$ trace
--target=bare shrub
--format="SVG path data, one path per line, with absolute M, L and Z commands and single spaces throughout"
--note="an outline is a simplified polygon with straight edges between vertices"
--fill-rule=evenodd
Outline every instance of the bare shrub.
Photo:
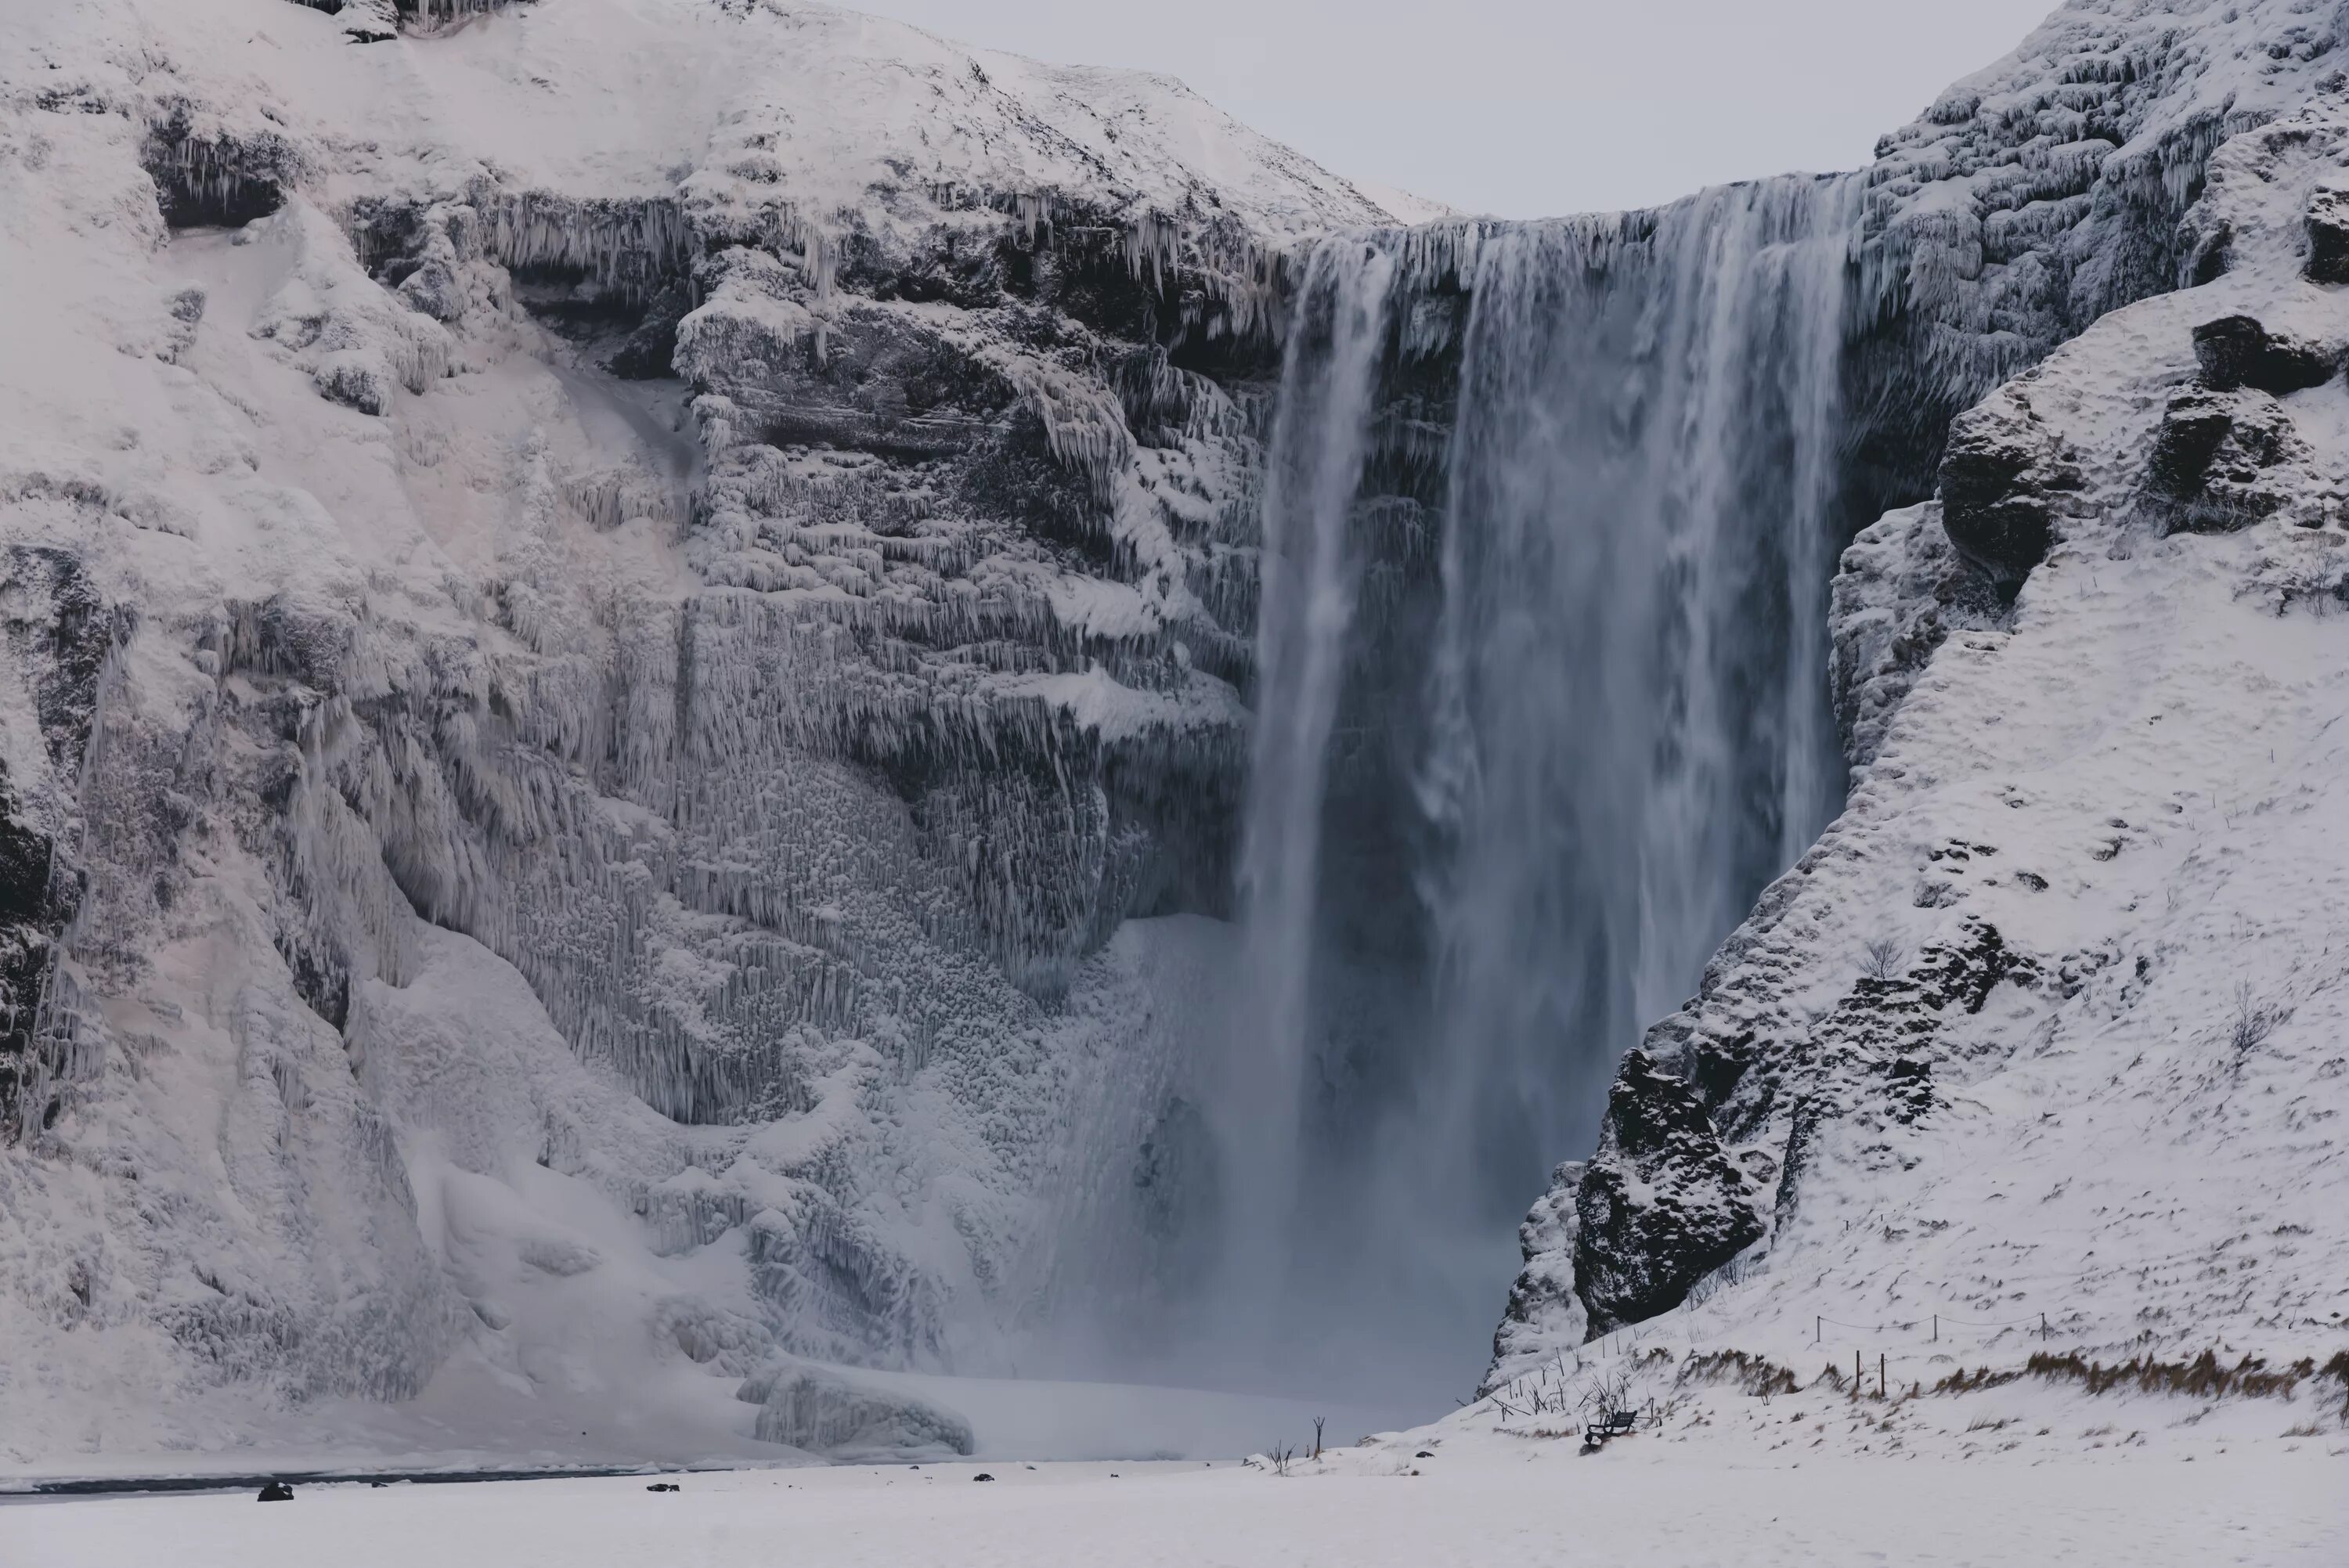
M 1986 1367 L 1970 1372 L 1962 1368 L 1940 1379 L 1933 1387 L 1931 1392 L 1938 1394 L 1964 1394 L 2016 1381 L 2023 1374 L 2012 1371 L 1994 1371 Z
M 2230 1043 L 2238 1055 L 2249 1052 L 2266 1040 L 2278 1025 L 2289 1018 L 2292 1010 L 2260 1000 L 2248 980 L 2239 982 L 2235 995 L 2235 1006 L 2230 1027 Z
M 1888 936 L 1872 941 L 1867 944 L 1863 971 L 1867 977 L 1882 982 L 1888 982 L 1899 976 L 1903 970 L 1906 955 L 1904 946 Z

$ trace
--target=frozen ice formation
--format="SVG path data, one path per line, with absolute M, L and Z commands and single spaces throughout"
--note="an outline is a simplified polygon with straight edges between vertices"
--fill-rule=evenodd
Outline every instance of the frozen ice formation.
M 1069 1111 L 1147 1012 L 1150 931 L 1103 948 L 1126 917 L 1222 907 L 1252 656 L 1256 459 L 1288 256 L 1301 233 L 1387 218 L 1368 197 L 1162 79 L 1035 65 L 822 6 L 774 4 L 351 5 L 109 3 L 33 17 L 5 77 L 9 346 L 0 464 L 6 568 L 6 1034 L 0 1040 L 0 1392 L 11 1455 L 185 1445 L 334 1398 L 453 1399 L 486 1432 L 482 1399 L 664 1401 L 688 1372 L 719 1398 L 691 1418 L 741 1440 L 843 1442 L 839 1414 L 779 1394 L 758 1421 L 724 1394 L 775 1355 L 982 1367 L 1041 1278 L 1039 1218 Z
M 755 1435 L 762 1439 L 845 1460 L 907 1460 L 969 1455 L 977 1443 L 969 1421 L 913 1394 L 857 1380 L 853 1373 L 782 1359 L 761 1368 L 743 1382 L 736 1397 L 759 1407 Z

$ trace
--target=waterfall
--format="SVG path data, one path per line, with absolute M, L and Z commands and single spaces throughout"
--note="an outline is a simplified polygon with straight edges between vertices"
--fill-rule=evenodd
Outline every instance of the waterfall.
M 1311 1040 L 1317 899 L 1327 771 L 1364 559 L 1353 515 L 1368 448 L 1378 371 L 1386 351 L 1388 298 L 1397 270 L 1392 253 L 1357 238 L 1324 241 L 1311 256 L 1286 354 L 1265 486 L 1259 642 L 1259 714 L 1277 719 L 1257 725 L 1239 868 L 1239 900 L 1246 939 L 1238 1006 L 1211 1119 L 1231 1174 L 1225 1271 L 1233 1277 L 1227 1299 L 1257 1298 L 1286 1274 L 1303 1131 L 1299 1120 Z
M 1619 1053 L 1692 991 L 1708 954 L 1837 810 L 1841 781 L 1825 685 L 1826 595 L 1835 552 L 1846 261 L 1861 188 L 1848 180 L 1782 180 L 1714 191 L 1653 213 L 1345 238 L 1318 250 L 1286 356 L 1267 491 L 1257 738 L 1243 850 L 1244 971 L 1226 1074 L 1205 1092 L 1227 1174 L 1219 1294 L 1225 1323 L 1312 1325 L 1275 1353 L 1281 1367 L 1381 1357 L 1428 1387 L 1472 1377 L 1514 1258 L 1514 1223 L 1554 1162 L 1587 1151 Z M 1419 472 L 1430 426 L 1444 431 L 1433 475 Z
M 1386 1136 L 1420 1142 L 1440 1213 L 1510 1220 L 1548 1164 L 1586 1149 L 1616 1055 L 1692 991 L 1704 962 L 1764 884 L 1817 835 L 1839 802 L 1839 774 L 1824 677 L 1845 257 L 1857 182 L 1781 181 L 1709 191 L 1633 227 L 1613 220 L 1530 225 L 1491 235 L 1478 253 L 1448 471 L 1431 747 L 1417 783 L 1442 847 L 1426 872 L 1433 938 L 1433 1029 L 1414 1099 Z
M 1708 954 L 1837 809 L 1842 775 L 1826 694 L 1826 600 L 1849 470 L 1839 398 L 1857 181 L 1790 179 L 1713 191 L 1655 212 L 1521 224 L 1464 222 L 1328 239 L 1311 255 L 1288 331 L 1266 471 L 1254 755 L 1239 851 L 1237 955 L 1224 986 L 1163 995 L 1187 1026 L 1130 1042 L 1113 1081 L 1154 1098 L 1092 1137 L 1077 1224 L 1059 1253 L 1086 1306 L 1059 1348 L 1083 1339 L 1119 1374 L 1387 1400 L 1399 1418 L 1436 1415 L 1483 1370 L 1495 1311 L 1516 1266 L 1516 1224 L 1555 1162 L 1589 1151 L 1617 1057 L 1693 990 Z

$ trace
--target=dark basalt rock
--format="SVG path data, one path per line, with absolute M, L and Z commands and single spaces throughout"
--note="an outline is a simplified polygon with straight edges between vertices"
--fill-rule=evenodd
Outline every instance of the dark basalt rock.
M 269 1502 L 293 1501 L 295 1494 L 290 1486 L 280 1480 L 271 1480 L 264 1485 L 257 1495 L 256 1501 Z
M 1953 425 L 1940 471 L 1943 528 L 1961 557 L 1986 573 L 2002 594 L 2010 599 L 2053 543 L 2054 509 L 2050 493 L 2066 483 L 2052 438 L 2017 399 L 1995 398 L 1960 418 Z
M 2204 386 L 2222 391 L 2250 386 L 2279 396 L 2323 384 L 2339 369 L 2339 352 L 2289 335 L 2271 334 L 2253 316 L 2236 315 L 2204 323 L 2193 329 L 2194 346 Z
M 2190 388 L 2173 395 L 2158 433 L 2150 469 L 2152 483 L 2164 493 L 2183 498 L 2197 491 L 2220 446 L 2232 428 L 2235 400 L 2202 388 Z
M 672 376 L 678 323 L 691 307 L 687 289 L 673 284 L 658 292 L 648 301 L 642 321 L 634 328 L 606 365 L 612 374 L 625 379 L 653 379 Z
M 1644 1050 L 1628 1053 L 1610 1093 L 1600 1149 L 1581 1178 L 1575 1203 L 1579 1230 L 1574 1245 L 1577 1292 L 1587 1309 L 1590 1338 L 1667 1311 L 1680 1303 L 1699 1278 L 1727 1262 L 1764 1232 L 1747 1175 L 1724 1150 L 1697 1095 L 1687 1084 L 1659 1070 Z
M 2290 500 L 2289 488 L 2272 472 L 2302 455 L 2302 444 L 2284 410 L 2265 392 L 2251 388 L 2223 390 L 2188 388 L 2173 396 L 2156 437 L 2147 478 L 2147 508 L 2165 532 L 2231 532 L 2274 514 Z
M 2305 215 L 2309 252 L 2303 273 L 2310 281 L 2323 284 L 2349 284 L 2349 191 L 2321 190 L 2312 197 Z

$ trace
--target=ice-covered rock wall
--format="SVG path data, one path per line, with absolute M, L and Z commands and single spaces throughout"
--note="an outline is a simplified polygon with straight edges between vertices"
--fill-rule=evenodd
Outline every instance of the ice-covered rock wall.
M 1173 83 L 976 54 L 846 12 L 788 4 L 328 6 L 111 3 L 45 14 L 5 68 L 6 399 L 0 475 L 6 559 L 6 1033 L 0 1039 L 0 1426 L 18 1453 L 210 1442 L 337 1396 L 417 1397 L 458 1433 L 499 1430 L 498 1390 L 605 1437 L 614 1408 L 677 1410 L 675 1431 L 765 1436 L 729 1390 L 775 1346 L 828 1359 L 982 1366 L 1045 1274 L 1037 1242 L 1071 1105 L 1147 1034 L 1153 931 L 1129 918 L 1226 909 L 1255 614 L 1254 485 L 1289 247 L 1299 233 L 1384 216 L 1348 185 L 1228 121 Z
M 1858 247 L 1861 335 L 1848 362 L 1847 397 L 1859 440 L 1846 527 L 1856 531 L 1886 509 L 1930 490 L 1948 425 L 1955 415 L 2114 308 L 2212 274 L 2224 263 L 2225 235 L 2183 229 L 2214 150 L 2229 138 L 2340 87 L 2349 15 L 2332 0 L 2068 0 L 2005 59 L 1951 86 L 1916 121 L 1881 139 L 1870 167 Z

